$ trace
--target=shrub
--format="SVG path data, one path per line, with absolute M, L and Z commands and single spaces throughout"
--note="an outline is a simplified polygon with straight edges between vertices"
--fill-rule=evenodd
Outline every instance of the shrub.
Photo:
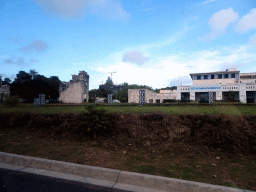
M 19 104 L 20 103 L 19 98 L 18 98 L 15 96 L 9 95 L 11 96 L 6 97 L 4 100 L 4 106 L 11 107 L 12 107 Z
M 98 105 L 88 105 L 85 107 L 86 111 L 80 114 L 81 120 L 80 125 L 78 131 L 82 134 L 88 133 L 95 138 L 100 135 L 109 134 L 110 132 L 110 126 L 108 114 L 106 110 L 98 107 L 100 106 Z

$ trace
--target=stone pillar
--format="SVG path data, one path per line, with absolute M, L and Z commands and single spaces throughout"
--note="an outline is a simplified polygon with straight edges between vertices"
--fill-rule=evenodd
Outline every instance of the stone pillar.
M 176 100 L 181 100 L 181 91 L 180 93 L 181 86 L 177 86 L 177 91 Z
M 195 92 L 190 92 L 190 100 L 195 101 Z
M 216 91 L 216 100 L 222 100 L 222 91 L 218 91 L 217 93 Z
M 240 102 L 245 103 L 247 103 L 246 98 L 246 88 L 245 84 L 240 84 L 239 87 L 239 96 Z

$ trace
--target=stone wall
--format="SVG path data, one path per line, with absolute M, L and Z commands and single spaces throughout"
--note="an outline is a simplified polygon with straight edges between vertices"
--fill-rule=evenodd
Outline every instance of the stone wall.
M 60 83 L 59 92 L 60 94 L 59 101 L 63 103 L 81 103 L 88 102 L 89 98 L 89 75 L 84 71 L 80 71 L 78 75 L 72 75 L 72 80 L 71 80 L 68 82 L 62 82 Z

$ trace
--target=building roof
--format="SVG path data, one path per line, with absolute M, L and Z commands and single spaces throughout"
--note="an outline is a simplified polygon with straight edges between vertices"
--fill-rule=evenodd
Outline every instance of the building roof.
M 235 73 L 239 73 L 240 75 L 240 71 L 235 69 L 228 69 L 224 71 L 209 72 L 199 73 L 191 73 L 190 76 L 192 79 L 192 75 L 203 75 L 216 74 L 220 74 Z

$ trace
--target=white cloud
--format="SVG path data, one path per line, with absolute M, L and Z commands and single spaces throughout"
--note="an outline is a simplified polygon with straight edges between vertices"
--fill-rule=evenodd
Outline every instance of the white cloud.
M 138 51 L 133 50 L 135 51 L 128 51 L 125 53 L 123 55 L 122 61 L 127 62 L 129 62 L 138 64 L 142 65 L 140 64 L 144 64 L 144 63 L 149 61 L 149 57 L 143 56 L 144 55 L 140 52 Z
M 150 62 L 150 65 L 133 65 L 129 63 L 123 62 L 117 62 L 111 65 L 98 67 L 93 70 L 100 72 L 104 72 L 117 71 L 113 76 L 113 82 L 119 84 L 125 82 L 132 84 L 146 85 L 150 86 L 154 88 L 161 88 L 169 86 L 184 84 L 191 84 L 192 82 L 189 75 L 191 73 L 209 72 L 213 72 L 222 70 L 226 70 L 228 68 L 237 68 L 243 72 L 246 72 L 246 68 L 250 67 L 250 70 L 256 70 L 256 66 L 254 67 L 253 65 L 256 61 L 256 56 L 255 54 L 256 48 L 247 44 L 243 45 L 237 46 L 227 46 L 221 47 L 215 50 L 204 50 L 193 52 L 188 53 L 184 53 L 183 55 L 175 55 L 170 57 L 160 58 L 155 58 L 155 64 Z M 97 80 L 98 84 L 101 84 L 103 80 L 105 82 L 107 75 L 105 77 Z M 97 88 L 97 85 L 94 86 Z M 184 57 L 184 55 L 188 55 Z
M 214 2 L 216 0 L 208 0 L 204 2 L 201 4 L 203 5 Z
M 229 25 L 238 19 L 238 14 L 231 8 L 227 8 L 229 9 L 224 9 L 220 11 L 213 14 L 209 21 L 209 24 L 213 31 L 214 30 L 221 31 L 226 29 Z
M 121 4 L 115 0 L 33 0 L 36 2 L 41 6 L 48 12 L 52 14 L 54 14 L 61 17 L 62 18 L 75 18 L 85 16 L 88 11 L 90 10 L 93 12 L 106 17 L 117 19 L 126 19 L 130 17 L 130 14 L 123 9 Z
M 256 9 L 252 9 L 249 13 L 241 18 L 237 24 L 235 30 L 238 32 L 243 33 L 248 31 L 252 29 L 256 29 Z
M 175 78 L 170 81 L 170 86 L 185 85 L 191 85 L 192 83 L 192 81 L 189 75 L 185 75 L 187 76 L 183 76 L 177 77 Z
M 226 31 L 226 29 L 229 25 L 233 23 L 238 19 L 238 14 L 231 8 L 227 8 L 229 9 L 224 9 L 220 11 L 213 14 L 209 20 L 209 25 L 211 28 L 211 32 L 206 35 L 203 39 L 214 39 L 215 37 L 223 35 Z

